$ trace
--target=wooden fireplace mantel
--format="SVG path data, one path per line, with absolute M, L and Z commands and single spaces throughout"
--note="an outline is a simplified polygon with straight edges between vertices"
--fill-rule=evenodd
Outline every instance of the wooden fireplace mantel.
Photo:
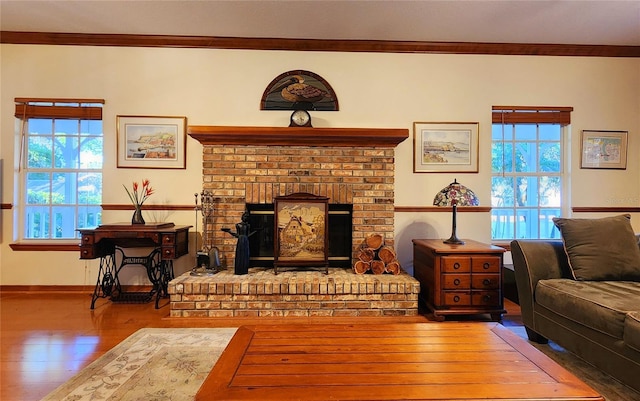
M 258 127 L 236 126 L 188 126 L 187 131 L 189 135 L 204 145 L 245 145 L 268 146 L 312 146 L 335 147 L 394 147 L 409 137 L 409 129 L 377 128 L 322 128 L 300 127 Z

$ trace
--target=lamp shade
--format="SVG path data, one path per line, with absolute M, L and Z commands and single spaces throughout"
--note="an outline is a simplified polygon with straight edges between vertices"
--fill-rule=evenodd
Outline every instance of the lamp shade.
M 458 182 L 454 178 L 454 182 L 450 184 L 437 193 L 433 202 L 434 206 L 451 206 L 455 205 L 460 206 L 479 206 L 479 200 L 473 191 Z
M 452 223 L 452 230 L 451 237 L 443 242 L 448 244 L 457 245 L 463 245 L 465 242 L 457 238 L 456 230 L 457 226 L 457 206 L 479 206 L 479 201 L 475 193 L 463 185 L 459 183 L 454 178 L 454 182 L 449 185 L 436 194 L 433 204 L 440 207 L 453 206 Z

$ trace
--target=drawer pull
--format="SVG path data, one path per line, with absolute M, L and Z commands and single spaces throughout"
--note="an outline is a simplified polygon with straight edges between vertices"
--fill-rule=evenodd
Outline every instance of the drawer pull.
M 460 263 L 456 262 L 455 262 L 453 266 L 454 269 L 459 269 L 460 267 Z
M 484 279 L 483 282 L 484 285 L 487 286 L 491 284 L 491 280 L 489 279 Z
M 483 297 L 485 301 L 486 302 L 487 302 L 491 301 L 492 297 L 493 296 L 486 294 L 488 295 L 484 295 L 484 297 Z
M 460 279 L 457 279 L 457 277 L 454 281 L 454 283 L 456 286 L 460 285 Z
M 483 268 L 486 270 L 490 268 L 490 263 L 486 262 L 483 264 Z
M 455 302 L 460 302 L 460 298 L 457 294 L 456 297 L 455 295 L 453 299 L 454 301 Z

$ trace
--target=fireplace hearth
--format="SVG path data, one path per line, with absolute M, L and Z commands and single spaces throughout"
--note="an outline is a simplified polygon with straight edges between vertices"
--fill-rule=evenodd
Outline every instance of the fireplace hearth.
M 418 314 L 418 295 L 420 291 L 420 283 L 405 272 L 395 275 L 354 274 L 351 269 L 331 268 L 328 274 L 316 270 L 294 271 L 284 271 L 275 276 L 273 269 L 263 268 L 250 268 L 248 275 L 234 275 L 232 270 L 223 271 L 213 276 L 205 277 L 196 277 L 185 274 L 171 281 L 168 289 L 171 299 L 170 317 L 264 317 L 287 316 L 325 316 L 329 317 L 346 316 L 414 316 Z

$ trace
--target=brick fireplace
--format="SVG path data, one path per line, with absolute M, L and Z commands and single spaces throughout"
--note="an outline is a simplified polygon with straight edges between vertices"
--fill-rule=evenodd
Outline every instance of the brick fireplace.
M 232 272 L 236 239 L 220 230 L 226 227 L 233 228 L 240 220 L 246 204 L 272 204 L 275 197 L 304 192 L 329 198 L 329 204 L 352 204 L 352 259 L 367 235 L 383 234 L 387 245 L 393 246 L 394 234 L 394 148 L 408 137 L 408 129 L 383 129 L 295 128 L 188 126 L 189 135 L 203 144 L 203 189 L 214 194 L 216 201 L 213 215 L 205 229 L 214 234 L 213 245 L 218 247 L 223 265 Z M 199 315 L 203 313 L 183 313 L 173 309 L 183 299 L 175 291 L 185 288 L 173 282 L 170 291 L 172 298 L 172 316 Z M 357 298 L 350 288 L 345 294 Z M 216 282 L 214 293 L 221 295 Z M 202 302 L 208 297 L 194 296 Z M 395 282 L 390 285 L 397 290 L 399 284 Z M 346 286 L 341 285 L 339 292 L 343 293 Z M 414 283 L 409 281 L 405 287 L 412 287 Z M 389 285 L 385 285 L 385 292 L 389 294 Z
M 235 239 L 219 231 L 224 227 L 233 227 L 240 219 L 246 204 L 272 204 L 275 197 L 300 192 L 329 197 L 329 204 L 353 204 L 353 226 L 352 247 L 355 251 L 367 235 L 374 233 L 384 234 L 389 245 L 393 245 L 394 231 L 394 190 L 395 146 L 408 137 L 408 129 L 385 129 L 285 128 L 196 126 L 189 126 L 189 135 L 203 144 L 203 189 L 212 192 L 217 198 L 211 227 L 206 227 L 213 233 L 223 261 L 232 264 L 235 250 Z

